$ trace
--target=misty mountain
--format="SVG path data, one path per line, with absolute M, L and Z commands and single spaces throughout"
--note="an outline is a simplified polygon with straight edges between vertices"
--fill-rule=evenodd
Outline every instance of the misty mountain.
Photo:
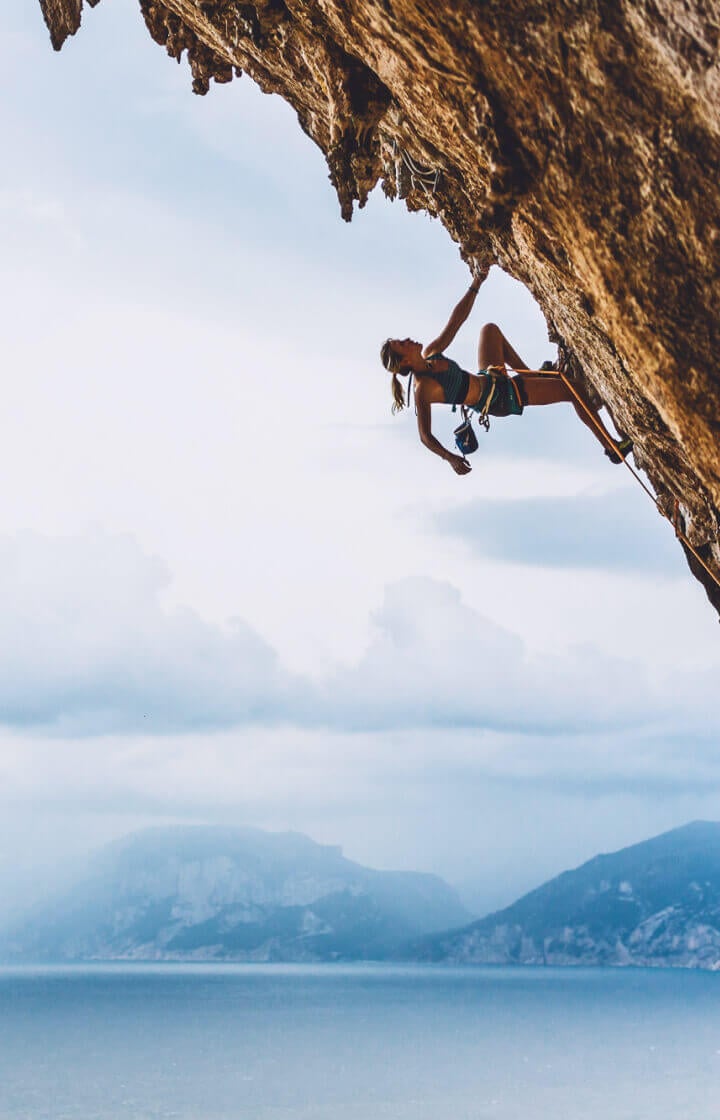
M 105 959 L 170 960 L 316 961 L 382 958 L 410 938 L 463 923 L 470 917 L 453 890 L 438 877 L 424 873 L 375 871 L 345 859 L 340 848 L 321 845 L 298 833 L 273 834 L 253 829 L 188 827 L 151 829 L 130 836 L 103 849 L 89 875 L 70 891 L 38 908 L 0 942 L 0 958 L 7 960 L 60 961 Z
M 575 870 L 567 871 L 502 910 L 461 929 L 421 939 L 402 954 L 413 959 L 454 963 L 570 965 L 642 965 L 720 968 L 720 823 L 696 822 L 611 854 L 599 855 Z

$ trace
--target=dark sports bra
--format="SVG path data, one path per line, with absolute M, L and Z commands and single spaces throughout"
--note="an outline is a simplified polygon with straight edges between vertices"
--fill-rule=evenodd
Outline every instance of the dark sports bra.
M 470 374 L 465 371 L 453 360 L 442 354 L 428 355 L 428 359 L 441 358 L 448 362 L 448 369 L 444 371 L 431 370 L 420 375 L 432 377 L 442 387 L 446 403 L 453 405 L 462 404 L 467 396 L 470 382 Z

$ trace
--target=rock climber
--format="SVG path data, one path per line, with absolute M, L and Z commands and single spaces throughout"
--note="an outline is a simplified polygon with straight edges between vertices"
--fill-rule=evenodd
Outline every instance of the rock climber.
M 628 437 L 613 438 L 598 415 L 598 410 L 579 386 L 573 385 L 575 396 L 560 376 L 539 372 L 522 372 L 510 377 L 506 369 L 526 371 L 527 367 L 497 326 L 492 323 L 484 325 L 480 333 L 478 352 L 478 374 L 468 373 L 444 353 L 471 312 L 480 284 L 476 279 L 454 309 L 442 332 L 427 347 L 411 339 L 388 339 L 382 346 L 381 359 L 385 368 L 392 373 L 393 413 L 402 410 L 407 402 L 399 376 L 415 375 L 415 401 L 420 438 L 423 444 L 448 463 L 458 475 L 469 474 L 471 467 L 465 456 L 448 451 L 431 432 L 431 405 L 439 403 L 463 405 L 485 417 L 489 414 L 495 416 L 521 415 L 524 407 L 566 402 L 572 403 L 578 416 L 601 443 L 612 462 L 619 463 L 632 449 L 632 442 Z

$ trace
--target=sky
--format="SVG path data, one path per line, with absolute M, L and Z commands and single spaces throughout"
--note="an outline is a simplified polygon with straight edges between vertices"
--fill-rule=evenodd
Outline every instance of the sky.
M 567 404 L 494 421 L 463 479 L 419 444 L 412 411 L 392 417 L 389 379 L 377 355 L 386 336 L 434 337 L 469 283 L 468 272 L 440 223 L 386 201 L 378 188 L 350 225 L 342 222 L 323 159 L 280 98 L 264 96 L 246 76 L 196 98 L 189 75 L 149 39 L 135 4 L 105 4 L 85 12 L 82 31 L 54 54 L 37 4 L 13 0 L 0 13 L 6 49 L 3 68 L 0 292 L 4 311 L 4 390 L 0 424 L 0 831 L 0 920 L 80 867 L 89 850 L 135 828 L 178 821 L 300 830 L 371 866 L 435 871 L 454 884 L 477 913 L 502 905 L 567 867 L 696 818 L 720 818 L 718 622 L 661 517 L 626 471 L 609 463 Z M 482 322 L 497 321 L 530 366 L 554 357 L 541 312 L 521 285 L 494 269 L 450 353 L 472 370 Z M 457 420 L 449 409 L 434 409 L 433 430 L 449 447 Z

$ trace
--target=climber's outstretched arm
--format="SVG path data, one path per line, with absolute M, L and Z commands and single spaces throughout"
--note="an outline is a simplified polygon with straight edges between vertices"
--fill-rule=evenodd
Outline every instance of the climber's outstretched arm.
M 430 344 L 425 346 L 422 352 L 424 357 L 432 354 L 441 353 L 451 344 L 460 328 L 467 319 L 473 307 L 479 288 L 479 281 L 474 280 L 468 290 L 453 310 L 447 324 L 442 331 Z
M 424 401 L 418 401 L 416 393 L 416 404 L 418 427 L 421 442 L 431 451 L 449 463 L 456 474 L 463 475 L 471 472 L 471 466 L 464 458 L 449 451 L 433 436 L 431 429 L 431 404 Z

